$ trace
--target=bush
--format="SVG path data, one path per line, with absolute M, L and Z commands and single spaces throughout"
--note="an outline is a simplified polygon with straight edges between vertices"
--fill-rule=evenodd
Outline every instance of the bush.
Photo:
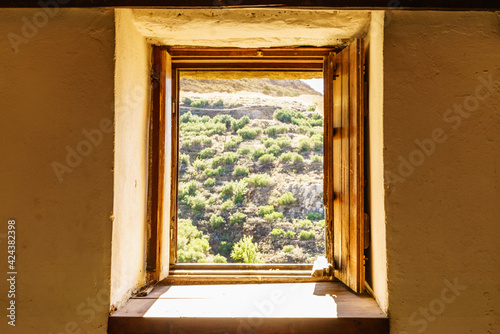
M 286 123 L 291 123 L 292 119 L 292 116 L 295 114 L 291 111 L 286 109 L 278 109 L 274 111 L 273 116 L 273 117 L 281 122 Z
M 283 247 L 283 252 L 288 253 L 292 252 L 294 250 L 294 246 L 290 245 L 287 245 Z
M 231 124 L 233 131 L 236 132 L 251 122 L 248 116 L 244 116 L 237 120 L 233 120 Z
M 192 138 L 191 143 L 191 145 L 207 145 L 211 146 L 212 144 L 212 139 L 205 135 L 196 135 Z
M 231 253 L 231 257 L 236 261 L 241 261 L 245 263 L 256 263 L 260 262 L 261 255 L 258 251 L 257 244 L 252 242 L 253 237 L 249 236 L 245 236 L 235 244 Z
M 212 227 L 215 228 L 215 229 L 220 227 L 225 221 L 225 219 L 223 217 L 215 215 L 212 215 L 209 220 Z
M 191 107 L 198 108 L 203 108 L 210 105 L 210 102 L 206 100 L 202 99 L 194 101 L 191 103 Z
M 258 135 L 262 133 L 262 129 L 258 127 L 245 127 L 238 130 L 237 129 L 237 134 L 242 138 L 246 140 L 251 140 L 255 138 Z
M 196 118 L 196 116 L 193 116 L 191 112 L 189 111 L 180 116 L 180 120 L 179 118 L 180 123 L 189 123 L 195 120 Z
M 271 126 L 266 128 L 265 133 L 272 137 L 276 137 L 277 134 L 284 134 L 288 132 L 288 127 L 284 126 Z
M 235 167 L 232 174 L 234 176 L 244 176 L 248 175 L 249 171 L 249 169 L 248 168 L 244 166 L 238 165 L 239 166 L 235 166 Z
M 236 149 L 237 146 L 242 142 L 242 138 L 238 137 L 233 137 L 228 141 L 224 143 L 224 148 L 225 150 L 229 150 Z
M 283 229 L 279 228 L 274 228 L 270 233 L 271 236 L 276 238 L 277 237 L 284 235 L 284 233 L 285 233 Z
M 203 262 L 207 255 L 210 248 L 208 238 L 193 225 L 191 220 L 179 219 L 178 224 L 178 238 L 177 249 L 178 261 L 181 263 L 186 263 Z
M 277 145 L 281 148 L 285 148 L 290 146 L 291 142 L 291 139 L 289 137 L 285 136 L 281 136 L 275 141 Z
M 226 129 L 228 129 L 230 128 L 232 123 L 234 120 L 234 118 L 229 115 L 218 115 L 213 118 L 213 119 L 215 123 L 221 123 L 225 125 Z
M 271 182 L 271 178 L 266 174 L 254 174 L 249 177 L 245 179 L 250 186 L 257 187 L 263 187 L 268 186 Z
M 266 150 L 266 154 L 271 154 L 275 156 L 279 155 L 281 152 L 281 148 L 277 145 L 272 145 Z
M 312 230 L 306 231 L 304 230 L 300 232 L 299 237 L 302 240 L 309 240 L 313 238 L 315 238 L 315 234 L 314 230 Z
M 318 227 L 325 228 L 325 220 L 323 219 L 318 221 L 317 220 L 316 224 Z
M 259 159 L 261 156 L 265 154 L 265 151 L 261 148 L 257 148 L 253 150 L 252 154 L 252 158 L 255 160 Z
M 311 220 L 313 221 L 318 220 L 323 218 L 323 214 L 319 213 L 316 213 L 310 212 L 306 214 L 306 219 Z
M 227 263 L 227 261 L 226 257 L 223 256 L 219 254 L 218 254 L 216 255 L 215 255 L 213 259 L 213 263 Z
M 206 199 L 203 197 L 199 195 L 198 196 L 192 197 L 190 198 L 189 202 L 191 209 L 192 210 L 196 212 L 200 212 L 204 210 L 206 205 Z
M 304 219 L 306 220 L 301 220 L 297 221 L 294 225 L 301 228 L 308 227 L 312 226 L 313 225 L 311 221 L 308 219 Z
M 221 241 L 220 245 L 218 246 L 216 251 L 226 257 L 230 256 L 231 252 L 233 248 L 233 243 L 225 241 Z
M 190 98 L 186 97 L 182 99 L 182 103 L 187 106 L 190 106 L 192 102 L 192 100 Z
M 247 192 L 247 182 L 244 180 L 240 180 L 239 182 L 235 182 L 234 185 L 233 192 L 234 196 L 233 199 L 234 203 L 240 203 L 242 202 L 244 197 Z
M 224 105 L 224 101 L 221 99 L 218 100 L 213 103 L 213 107 L 221 109 L 221 107 L 222 109 Z
M 298 151 L 301 152 L 309 151 L 311 147 L 310 143 L 310 139 L 308 138 L 302 138 L 299 140 Z
M 275 144 L 276 142 L 275 140 L 269 137 L 262 137 L 261 140 L 261 144 L 262 142 L 265 146 L 267 148 Z
M 190 162 L 190 156 L 187 154 L 181 153 L 179 156 L 179 161 L 181 165 L 183 165 L 188 166 Z
M 278 205 L 287 206 L 296 202 L 297 200 L 293 195 L 290 191 L 286 192 L 281 196 L 278 199 L 277 197 L 277 201 Z
M 232 197 L 233 195 L 234 183 L 232 182 L 228 182 L 223 185 L 220 195 L 225 198 Z
M 259 215 L 264 216 L 267 214 L 270 214 L 274 212 L 274 206 L 272 205 L 267 205 L 263 206 L 260 206 L 259 209 Z
M 198 153 L 198 157 L 201 159 L 205 159 L 212 158 L 215 154 L 215 150 L 211 148 L 205 148 Z
M 223 203 L 222 202 L 221 208 L 222 210 L 227 212 L 228 211 L 232 210 L 234 207 L 234 202 L 232 200 L 228 200 Z
M 212 161 L 212 168 L 215 168 L 219 166 L 226 165 L 230 165 L 237 161 L 240 157 L 238 155 L 232 152 L 228 152 L 221 156 L 215 157 Z
M 208 178 L 204 183 L 205 187 L 210 188 L 214 186 L 216 182 L 215 178 Z
M 242 155 L 246 155 L 250 153 L 251 149 L 248 147 L 242 147 L 244 148 L 240 148 L 237 150 L 237 154 Z
M 272 154 L 270 154 L 266 153 L 259 158 L 259 162 L 262 163 L 269 163 L 274 161 L 275 160 L 275 156 Z
M 284 217 L 282 212 L 272 212 L 272 213 L 264 215 L 264 219 L 267 221 L 275 221 Z
M 312 156 L 311 154 L 311 158 L 313 162 L 321 162 L 323 161 L 323 157 L 322 156 L 313 154 Z
M 287 231 L 285 234 L 285 237 L 290 238 L 294 238 L 296 236 L 296 232 L 291 231 Z
M 316 105 L 310 105 L 309 107 L 308 105 L 307 111 L 315 111 L 316 109 Z
M 226 169 L 224 167 L 220 166 L 216 169 L 208 168 L 203 172 L 203 174 L 205 177 L 212 177 L 218 175 L 223 175 L 226 171 Z
M 245 221 L 246 217 L 245 213 L 237 212 L 236 213 L 232 215 L 229 219 L 230 219 L 230 224 L 239 223 L 243 223 Z

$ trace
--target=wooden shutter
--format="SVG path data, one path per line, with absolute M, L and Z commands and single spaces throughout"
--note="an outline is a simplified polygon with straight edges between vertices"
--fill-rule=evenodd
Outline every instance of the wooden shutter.
M 362 292 L 364 288 L 364 166 L 363 158 L 364 106 L 363 96 L 364 78 L 364 58 L 363 41 L 358 39 L 338 53 L 328 57 L 326 69 L 325 79 L 333 78 L 330 92 L 333 96 L 332 106 L 333 112 L 333 140 L 332 144 L 333 182 L 333 222 L 329 222 L 333 227 L 331 238 L 333 242 L 333 260 L 335 268 L 335 276 L 356 292 Z
M 148 269 L 151 279 L 158 280 L 165 278 L 168 274 L 169 263 L 170 207 L 171 170 L 171 155 L 172 149 L 170 140 L 172 125 L 172 103 L 173 99 L 172 88 L 172 73 L 171 58 L 168 52 L 158 47 L 153 47 L 152 86 L 152 108 L 150 138 L 151 157 L 150 180 L 150 199 L 149 203 L 151 223 L 149 227 L 150 235 L 148 245 Z

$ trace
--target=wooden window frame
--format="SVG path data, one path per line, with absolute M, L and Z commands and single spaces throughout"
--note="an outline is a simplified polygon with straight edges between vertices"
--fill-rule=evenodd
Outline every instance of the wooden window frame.
M 153 47 L 151 136 L 150 217 L 147 261 L 151 279 L 158 281 L 163 279 L 170 284 L 244 283 L 271 282 L 302 282 L 340 280 L 356 292 L 364 292 L 364 214 L 363 199 L 364 175 L 363 164 L 364 67 L 363 40 L 355 40 L 351 45 L 341 50 L 331 48 L 253 49 L 172 48 L 157 46 Z M 319 276 L 311 276 L 312 265 L 300 264 L 177 264 L 177 236 L 179 128 L 179 71 L 200 71 L 201 70 L 234 71 L 323 71 L 324 85 L 324 198 L 326 227 L 325 232 L 325 256 L 334 269 Z M 170 150 L 165 136 L 170 129 L 171 156 L 166 153 Z M 165 163 L 168 157 L 170 164 Z

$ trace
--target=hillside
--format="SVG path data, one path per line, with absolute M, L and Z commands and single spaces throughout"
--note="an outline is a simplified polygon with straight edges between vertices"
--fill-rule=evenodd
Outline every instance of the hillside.
M 309 94 L 312 89 L 301 84 L 292 87 L 282 86 L 289 91 L 301 91 L 309 93 L 293 97 L 272 96 L 256 92 L 213 92 L 206 86 L 218 84 L 213 80 L 193 80 L 191 87 L 199 87 L 199 92 L 181 92 L 179 192 L 179 262 L 253 262 L 276 263 L 312 263 L 318 255 L 324 255 L 323 184 L 323 117 L 313 100 L 322 101 L 322 96 L 317 93 Z M 247 89 L 258 89 L 259 85 L 252 83 Z

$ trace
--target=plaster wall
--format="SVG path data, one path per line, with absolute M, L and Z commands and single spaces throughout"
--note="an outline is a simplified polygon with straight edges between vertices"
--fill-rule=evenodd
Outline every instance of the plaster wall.
M 389 313 L 392 333 L 495 333 L 500 331 L 499 307 L 500 303 L 500 242 L 499 169 L 500 135 L 500 71 L 499 64 L 500 36 L 500 18 L 498 13 L 480 12 L 447 12 L 391 11 L 387 16 L 384 37 L 384 137 L 385 203 L 387 243 Z
M 151 48 L 137 31 L 133 22 L 131 10 L 127 9 L 116 9 L 115 13 L 116 27 L 116 44 L 115 57 L 116 61 L 115 82 L 115 144 L 114 193 L 114 213 L 112 259 L 111 304 L 115 307 L 119 307 L 131 294 L 134 290 L 144 285 L 146 281 L 146 261 L 145 263 L 147 208 L 148 126 L 149 102 L 150 98 L 148 81 L 150 68 Z
M 63 333 L 80 331 L 84 333 L 104 333 L 108 318 L 110 276 L 113 197 L 114 38 L 114 16 L 112 10 L 53 9 L 49 12 L 39 9 L 1 9 L 0 14 L 0 150 L 2 157 L 0 168 L 0 247 L 2 251 L 0 293 L 1 316 L 0 333 Z M 16 219 L 16 302 L 17 318 L 15 328 L 7 324 L 6 309 L 9 302 L 7 295 L 7 219 Z

